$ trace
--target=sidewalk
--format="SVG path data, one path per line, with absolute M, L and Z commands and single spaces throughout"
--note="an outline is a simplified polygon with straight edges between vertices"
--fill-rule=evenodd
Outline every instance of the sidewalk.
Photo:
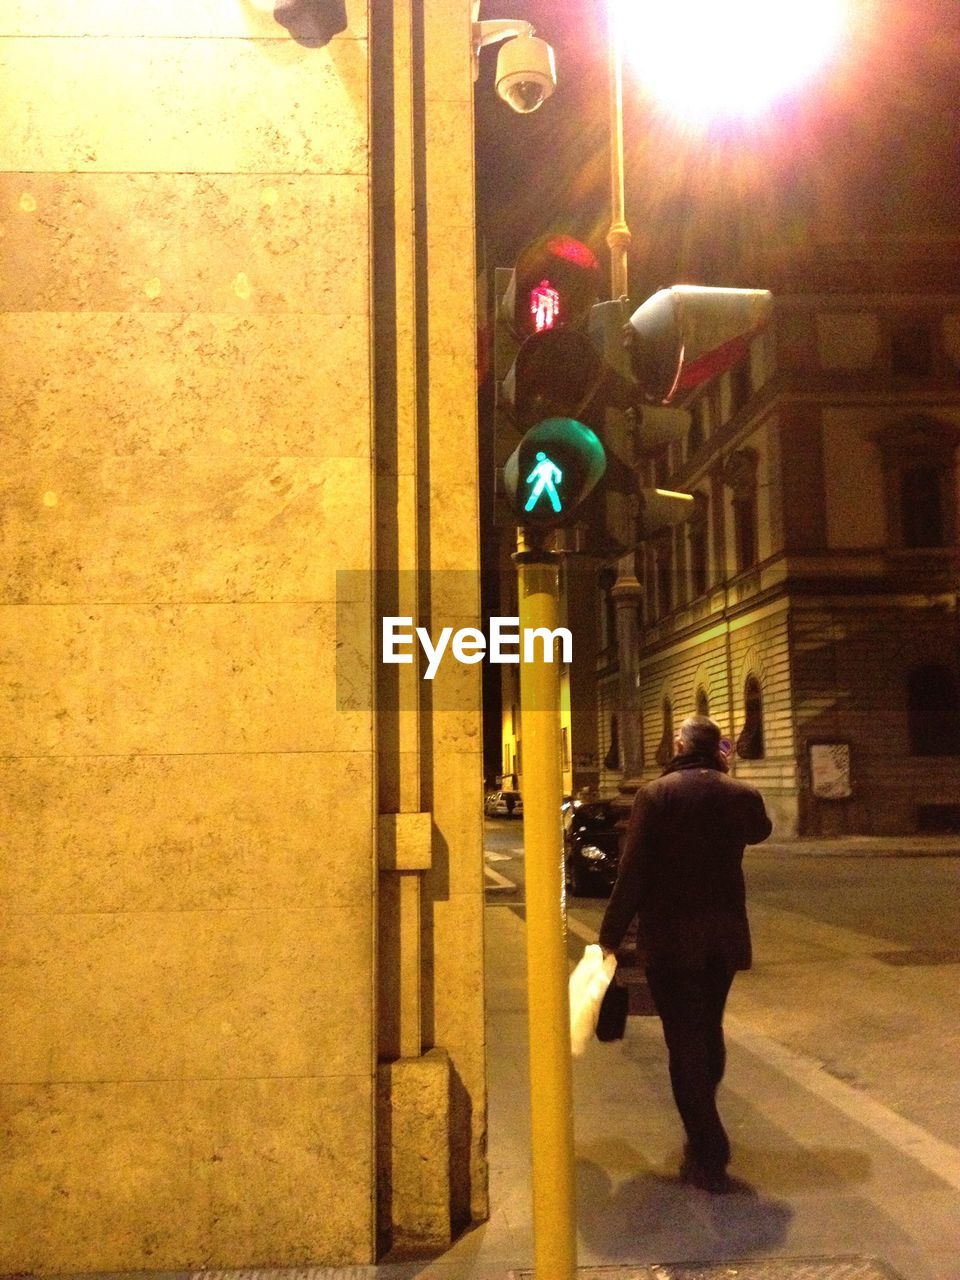
M 745 1187 L 732 1195 L 716 1197 L 681 1184 L 675 1177 L 683 1140 L 669 1090 L 659 1024 L 655 1018 L 631 1018 L 622 1045 L 592 1044 L 574 1069 L 579 1264 L 584 1280 L 887 1280 L 960 1280 L 960 1154 L 798 1054 L 759 1034 L 737 1016 L 733 999 L 728 1024 L 728 1068 L 721 1105 L 735 1150 L 731 1172 Z M 487 909 L 491 1217 L 433 1263 L 382 1265 L 357 1274 L 376 1280 L 471 1280 L 530 1280 L 532 1263 L 523 923 L 506 902 Z
M 682 1135 L 671 1098 L 659 1023 L 655 1017 L 630 1017 L 625 1041 L 615 1045 L 593 1043 L 573 1067 L 579 1280 L 960 1280 L 960 1151 L 830 1072 L 801 1047 L 786 1047 L 777 1024 L 763 1022 L 761 997 L 784 983 L 777 1009 L 788 1011 L 796 972 L 790 958 L 798 947 L 808 951 L 822 935 L 844 933 L 798 916 L 788 937 L 778 913 L 753 912 L 757 929 L 780 939 L 767 974 L 753 994 L 745 975 L 734 984 L 727 1019 L 728 1064 L 720 1105 L 734 1147 L 731 1173 L 742 1186 L 732 1194 L 714 1197 L 677 1181 Z M 469 1231 L 438 1259 L 341 1268 L 184 1273 L 150 1280 L 533 1280 L 524 923 L 506 894 L 486 908 L 490 1220 Z M 591 934 L 573 915 L 567 924 L 577 949 Z M 957 1036 L 947 1034 L 941 1053 L 955 1056 Z M 847 948 L 854 954 L 869 942 L 850 934 Z M 909 999 L 910 988 L 897 986 L 891 997 Z M 831 995 L 824 991 L 818 1007 L 830 1006 Z M 960 1097 L 944 1104 L 960 1110 Z
M 926 836 L 907 835 L 903 836 L 855 836 L 810 838 L 772 839 L 764 842 L 763 848 L 769 852 L 778 850 L 798 856 L 841 857 L 845 858 L 874 857 L 960 857 L 960 835 L 930 835 Z

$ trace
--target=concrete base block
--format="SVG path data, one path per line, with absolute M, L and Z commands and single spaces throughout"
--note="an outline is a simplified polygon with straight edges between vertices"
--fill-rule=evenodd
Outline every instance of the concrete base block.
M 434 1252 L 448 1247 L 452 1239 L 450 1161 L 450 1063 L 445 1050 L 433 1049 L 418 1058 L 379 1064 L 378 1071 L 377 1141 L 378 1243 L 380 1255 L 389 1250 L 406 1253 Z

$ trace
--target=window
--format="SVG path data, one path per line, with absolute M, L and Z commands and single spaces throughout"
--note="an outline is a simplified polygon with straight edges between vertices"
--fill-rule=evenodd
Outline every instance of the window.
M 748 401 L 752 391 L 752 374 L 750 358 L 748 354 L 730 369 L 730 416 L 735 415 L 742 406 Z
M 742 759 L 761 759 L 764 755 L 763 711 L 761 686 L 757 678 L 752 675 L 747 678 L 744 688 L 745 723 L 736 743 L 736 752 Z
M 703 686 L 699 686 L 696 692 L 695 703 L 695 708 L 696 714 L 704 716 L 709 716 L 710 712 L 708 694 Z
M 910 549 L 951 546 L 957 526 L 956 452 L 960 439 L 960 427 L 918 413 L 893 420 L 873 437 L 880 451 L 885 483 L 885 491 L 890 544 L 894 547 Z
M 900 475 L 900 500 L 903 546 L 909 548 L 934 547 L 945 546 L 945 537 L 942 495 L 943 470 L 935 464 L 921 463 L 905 466 Z
M 658 616 L 663 616 L 669 613 L 673 606 L 673 555 L 672 536 L 667 532 L 657 541 L 655 554 L 656 564 L 656 583 Z
M 933 369 L 933 346 L 930 325 L 924 317 L 904 317 L 893 324 L 890 337 L 891 372 L 897 377 L 928 377 Z
M 732 489 L 732 506 L 734 533 L 735 572 L 742 572 L 756 563 L 758 558 L 757 485 L 758 456 L 753 449 L 741 449 L 731 455 L 724 470 L 724 481 Z
M 688 527 L 688 556 L 691 598 L 695 598 L 705 593 L 708 588 L 708 544 L 707 523 L 704 512 L 704 516 L 691 521 Z
M 673 559 L 673 579 L 674 589 L 673 593 L 674 607 L 678 606 L 689 598 L 689 582 L 686 549 L 686 542 L 683 526 L 677 526 L 673 531 L 671 537 Z
M 610 744 L 604 760 L 604 768 L 611 771 L 618 770 L 620 766 L 619 728 L 617 714 L 612 714 L 610 720 L 609 740 Z
M 688 460 L 703 446 L 705 439 L 705 433 L 703 423 L 703 402 L 699 401 L 691 407 L 691 423 L 687 435 L 686 451 Z
M 674 737 L 672 704 L 669 698 L 664 698 L 662 706 L 663 730 L 660 743 L 655 754 L 656 763 L 665 767 L 674 754 Z
M 757 528 L 756 499 L 753 493 L 736 496 L 733 502 L 734 532 L 736 564 L 736 572 L 742 572 L 757 562 Z
M 609 650 L 615 647 L 617 634 L 616 621 L 616 608 L 612 593 L 616 575 L 610 568 L 605 567 L 598 572 L 597 585 L 600 596 L 600 608 L 598 612 L 599 633 L 600 650 Z
M 926 664 L 909 671 L 907 693 L 908 728 L 911 756 L 945 756 L 960 755 L 960 702 L 958 698 L 956 681 L 949 668 L 936 664 Z

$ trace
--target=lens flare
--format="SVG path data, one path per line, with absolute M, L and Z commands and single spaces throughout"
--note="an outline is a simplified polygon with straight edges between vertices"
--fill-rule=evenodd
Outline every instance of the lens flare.
M 816 74 L 839 50 L 848 27 L 850 0 L 682 0 L 669 5 L 649 0 L 607 0 L 615 6 L 614 15 L 625 60 L 646 89 L 669 113 L 697 126 L 719 120 L 751 118 Z

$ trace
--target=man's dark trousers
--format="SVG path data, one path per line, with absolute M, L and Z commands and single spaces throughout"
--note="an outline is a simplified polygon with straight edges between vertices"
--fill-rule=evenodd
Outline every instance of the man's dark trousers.
M 730 1143 L 716 1108 L 716 1090 L 724 1074 L 726 1055 L 722 1026 L 723 1012 L 734 974 L 723 962 L 713 966 L 695 969 L 652 967 L 646 970 L 648 986 L 663 1027 L 669 1058 L 669 1070 L 674 1098 L 687 1134 L 689 1154 L 705 1171 L 721 1174 L 730 1160 Z

